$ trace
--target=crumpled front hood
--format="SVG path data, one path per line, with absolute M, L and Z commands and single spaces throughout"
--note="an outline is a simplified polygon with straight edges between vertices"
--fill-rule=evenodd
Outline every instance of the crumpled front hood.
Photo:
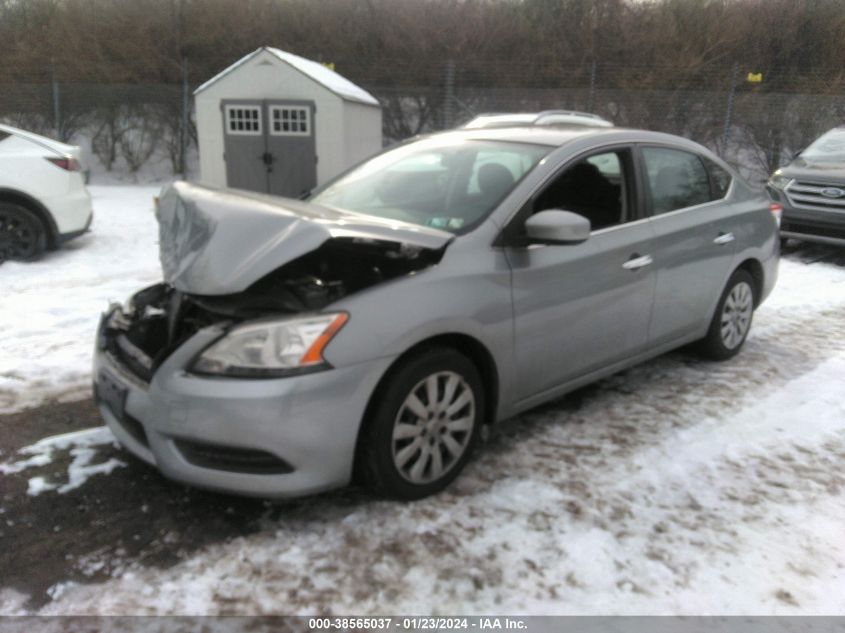
M 159 224 L 160 260 L 165 281 L 181 291 L 203 295 L 222 295 L 240 292 L 275 269 L 316 249 L 330 239 L 345 238 L 399 244 L 409 249 L 440 250 L 453 239 L 453 234 L 432 228 L 333 209 L 295 200 L 243 191 L 218 189 L 176 181 L 162 190 L 157 211 Z

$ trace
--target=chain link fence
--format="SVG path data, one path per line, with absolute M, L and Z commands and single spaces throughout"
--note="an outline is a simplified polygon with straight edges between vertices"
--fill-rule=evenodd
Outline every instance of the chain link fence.
M 365 65 L 359 61 L 336 64 L 337 70 L 372 93 L 383 104 L 385 145 L 418 134 L 455 127 L 484 112 L 533 112 L 551 109 L 585 110 L 599 114 L 617 125 L 671 132 L 701 142 L 741 170 L 752 182 L 758 182 L 824 131 L 845 122 L 845 82 L 807 73 L 797 77 L 763 76 L 760 83 L 751 83 L 738 65 L 681 74 L 667 79 L 666 69 L 587 65 L 582 67 L 528 66 L 516 63 L 381 65 Z M 0 121 L 89 147 L 104 169 L 137 172 L 150 162 L 167 163 L 172 174 L 190 174 L 190 157 L 197 146 L 191 93 L 200 82 L 187 79 L 175 84 L 113 84 L 52 81 L 0 85 Z

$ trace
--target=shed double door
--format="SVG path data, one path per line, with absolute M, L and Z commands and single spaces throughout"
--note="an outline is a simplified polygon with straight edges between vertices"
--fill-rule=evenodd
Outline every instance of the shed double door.
M 227 100 L 222 102 L 224 129 L 224 155 L 226 166 L 227 186 L 288 197 L 299 197 L 317 186 L 314 116 L 315 112 L 314 102 L 304 101 L 248 100 Z

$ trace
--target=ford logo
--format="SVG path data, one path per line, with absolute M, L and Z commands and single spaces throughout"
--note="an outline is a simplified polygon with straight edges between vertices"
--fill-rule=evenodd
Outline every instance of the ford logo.
M 839 198 L 845 196 L 845 192 L 841 189 L 833 187 L 829 187 L 821 190 L 821 194 L 826 197 L 831 198 Z

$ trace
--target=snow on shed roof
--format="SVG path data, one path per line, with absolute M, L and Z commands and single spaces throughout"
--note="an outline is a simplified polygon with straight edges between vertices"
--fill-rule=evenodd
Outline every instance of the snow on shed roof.
M 261 47 L 228 67 L 201 85 L 194 91 L 195 95 L 203 91 L 216 82 L 253 58 L 262 51 L 266 51 L 277 58 L 293 67 L 340 97 L 344 99 L 361 103 L 378 106 L 378 101 L 368 92 L 322 64 L 273 47 Z

